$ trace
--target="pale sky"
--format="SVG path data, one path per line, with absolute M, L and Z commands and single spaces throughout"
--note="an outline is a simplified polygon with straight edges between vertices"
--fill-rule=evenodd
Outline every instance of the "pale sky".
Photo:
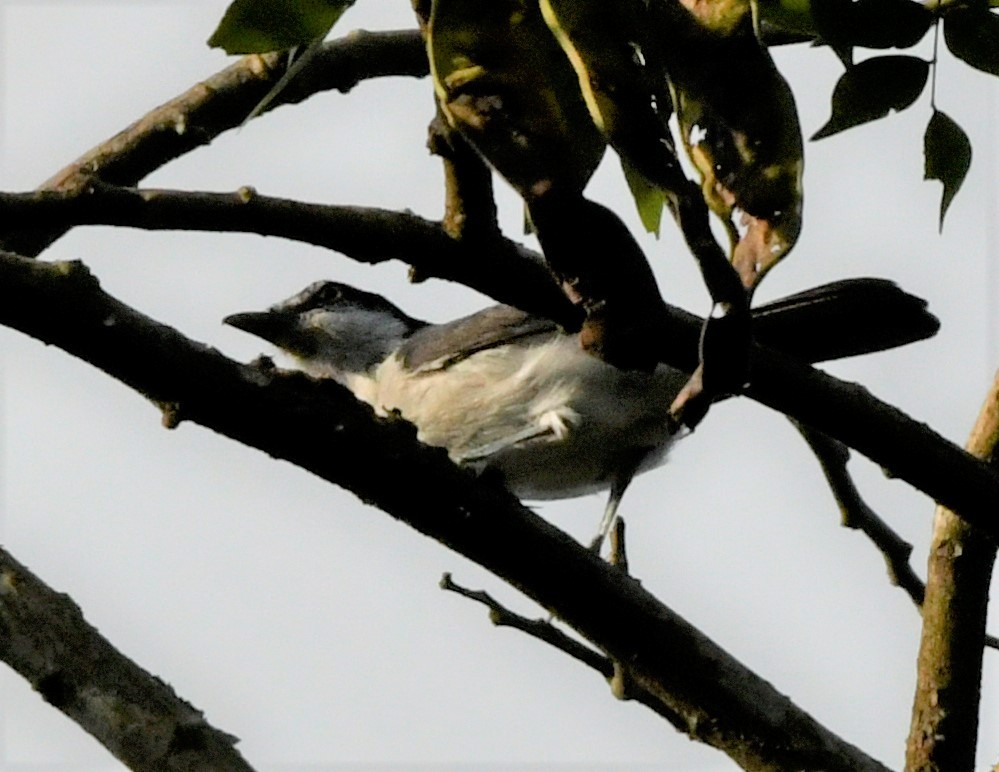
M 113 644 L 198 706 L 215 726 L 240 737 L 243 755 L 259 770 L 440 768 L 666 770 L 730 770 L 726 756 L 689 741 L 641 706 L 616 702 L 600 678 L 521 633 L 491 627 L 482 608 L 436 587 L 442 571 L 532 617 L 544 613 L 482 569 L 309 474 L 191 424 L 165 432 L 154 407 L 87 365 L 12 331 L 0 330 L 1 543 L 53 587 L 70 594 Z M 675 448 L 667 466 L 639 478 L 624 499 L 632 570 L 650 591 L 830 728 L 891 767 L 901 767 L 910 714 L 920 622 L 905 593 L 889 586 L 881 557 L 861 535 L 843 529 L 817 464 L 786 419 L 745 399 L 715 407 L 701 428 Z M 930 113 L 926 96 L 906 113 L 806 147 L 805 226 L 796 251 L 763 284 L 763 300 L 840 278 L 867 275 L 889 278 L 927 300 L 944 325 L 937 338 L 897 351 L 827 366 L 837 376 L 856 381 L 962 444 L 999 359 L 996 325 L 996 142 L 999 83 L 948 59 L 940 66 L 938 105 L 967 129 L 976 150 L 971 174 L 951 209 L 943 236 L 936 233 L 940 185 L 922 181 L 922 132 Z M 227 3 L 201 0 L 127 2 L 0 0 L 0 189 L 29 190 L 91 147 L 228 62 L 204 44 Z M 247 183 L 263 193 L 313 201 L 404 208 L 438 218 L 441 195 L 438 164 L 423 148 L 433 100 L 428 81 L 383 80 L 279 110 L 163 168 L 144 185 L 228 192 Z M 263 344 L 219 323 L 230 312 L 263 308 L 318 278 L 336 279 L 384 294 L 413 315 L 443 322 L 487 304 L 480 295 L 438 281 L 410 287 L 400 264 L 370 268 L 317 248 L 256 236 L 156 233 L 89 227 L 61 239 L 44 258 L 84 260 L 118 298 L 235 358 L 248 360 L 265 350 Z M 104 770 L 123 767 L 5 667 L 0 670 L 0 770 Z M 916 546 L 914 565 L 923 576 L 933 503 L 859 458 L 852 467 L 867 501 Z M 800 48 L 778 53 L 778 63 L 794 89 L 806 136 L 823 124 L 840 66 L 830 52 Z M 708 304 L 691 259 L 668 226 L 661 242 L 642 237 L 667 300 L 703 314 Z M 999 760 L 999 653 L 989 651 L 986 666 L 980 769 Z M 603 509 L 602 495 L 540 506 L 538 512 L 582 540 L 591 536 Z M 366 0 L 344 16 L 339 29 L 412 27 L 409 1 Z M 615 163 L 605 162 L 589 192 L 641 232 Z M 508 235 L 519 234 L 520 207 L 501 183 L 502 217 Z

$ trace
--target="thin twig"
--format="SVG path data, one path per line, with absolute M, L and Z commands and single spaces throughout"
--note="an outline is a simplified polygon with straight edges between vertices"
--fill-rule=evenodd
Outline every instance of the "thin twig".
M 891 583 L 903 589 L 918 608 L 922 605 L 925 585 L 913 569 L 909 561 L 912 551 L 912 545 L 903 539 L 863 500 L 850 475 L 847 466 L 850 456 L 850 450 L 842 443 L 797 421 L 792 422 L 807 442 L 818 460 L 841 513 L 842 526 L 863 532 L 881 552 L 885 560 Z
M 455 593 L 486 606 L 489 610 L 489 621 L 499 627 L 509 627 L 518 630 L 555 648 L 598 672 L 607 679 L 613 675 L 613 667 L 607 657 L 566 634 L 545 619 L 530 619 L 511 611 L 499 603 L 485 591 L 473 591 L 454 582 L 450 571 L 442 575 L 439 585 L 441 589 Z
M 445 573 L 440 582 L 441 589 L 452 592 L 486 606 L 489 610 L 489 619 L 496 626 L 513 628 L 558 650 L 596 671 L 611 684 L 613 693 L 621 699 L 630 699 L 641 703 L 664 718 L 680 731 L 687 731 L 687 726 L 682 716 L 648 692 L 636 687 L 629 690 L 626 694 L 615 688 L 619 670 L 618 666 L 607 657 L 561 631 L 550 622 L 542 619 L 529 619 L 506 608 L 485 591 L 468 589 L 454 582 L 450 573 Z
M 914 571 L 909 561 L 913 546 L 907 542 L 870 508 L 860 495 L 847 468 L 850 455 L 849 449 L 842 443 L 793 420 L 792 422 L 806 440 L 818 460 L 841 513 L 843 527 L 862 531 L 882 553 L 886 563 L 891 583 L 902 588 L 918 609 L 922 609 L 926 588 L 925 584 Z M 984 643 L 986 647 L 999 650 L 999 638 L 991 635 L 984 635 Z

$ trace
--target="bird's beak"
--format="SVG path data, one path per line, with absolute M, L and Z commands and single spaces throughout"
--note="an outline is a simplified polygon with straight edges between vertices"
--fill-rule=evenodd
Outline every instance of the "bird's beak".
M 237 313 L 224 318 L 223 323 L 259 337 L 283 348 L 296 348 L 288 345 L 295 336 L 297 317 L 293 314 L 283 313 L 279 311 L 269 310 L 270 311 Z

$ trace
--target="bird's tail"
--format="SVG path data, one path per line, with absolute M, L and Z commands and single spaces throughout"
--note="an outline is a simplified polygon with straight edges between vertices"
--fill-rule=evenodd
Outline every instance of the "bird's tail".
M 870 278 L 860 278 L 837 281 L 792 295 L 753 309 L 753 332 L 760 343 L 809 362 L 819 362 L 879 351 L 929 338 L 939 330 L 939 320 L 927 310 L 927 301 L 907 293 L 889 280 Z

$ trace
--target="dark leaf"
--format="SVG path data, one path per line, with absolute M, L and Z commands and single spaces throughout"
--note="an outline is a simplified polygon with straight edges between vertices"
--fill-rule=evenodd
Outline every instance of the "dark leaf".
M 925 179 L 942 181 L 944 189 L 941 202 L 939 226 L 942 230 L 944 217 L 954 197 L 962 185 L 971 163 L 972 151 L 970 142 L 965 132 L 946 113 L 934 111 L 924 134 Z
M 925 35 L 933 20 L 933 14 L 915 0 L 813 0 L 811 7 L 816 29 L 821 38 L 838 50 L 860 47 L 881 49 L 894 47 L 906 48 L 916 44 Z
M 287 49 L 299 45 L 303 45 L 325 36 L 347 8 L 353 4 L 354 0 L 233 0 L 220 23 L 208 42 L 209 46 L 223 49 L 228 54 L 262 53 Z
M 908 48 L 919 42 L 925 35 L 933 20 L 933 14 L 919 3 L 912 0 L 858 0 L 852 4 L 850 43 L 856 46 L 868 48 Z
M 798 33 L 813 38 L 817 35 L 816 22 L 813 9 L 814 2 L 795 2 L 791 0 L 758 0 L 757 9 L 761 22 L 784 31 Z
M 899 111 L 911 105 L 923 90 L 928 76 L 929 66 L 926 61 L 913 56 L 882 56 L 866 60 L 847 70 L 837 83 L 832 96 L 832 115 L 826 124 L 813 135 L 812 140 L 824 138 L 855 126 L 885 117 L 892 111 Z
M 994 75 L 999 75 L 999 17 L 985 8 L 971 8 L 955 7 L 947 12 L 944 18 L 943 26 L 946 45 L 954 55 L 975 68 Z

